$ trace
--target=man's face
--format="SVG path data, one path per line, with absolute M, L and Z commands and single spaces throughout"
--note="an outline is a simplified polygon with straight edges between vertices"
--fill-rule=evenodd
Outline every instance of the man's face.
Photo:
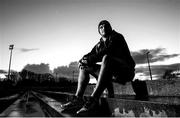
M 99 26 L 99 31 L 101 36 L 105 37 L 106 36 L 108 31 L 106 30 L 108 30 L 107 25 L 103 24 Z

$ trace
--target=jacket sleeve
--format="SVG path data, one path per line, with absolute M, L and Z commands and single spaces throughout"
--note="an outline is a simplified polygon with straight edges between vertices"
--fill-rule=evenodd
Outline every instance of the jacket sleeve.
M 96 50 L 98 50 L 98 46 L 99 44 L 100 43 L 96 44 L 93 48 L 88 54 L 84 55 L 82 59 L 81 58 L 80 62 L 81 60 L 86 58 L 88 62 L 88 65 L 91 65 L 101 61 L 102 55 L 101 57 L 102 54 Z

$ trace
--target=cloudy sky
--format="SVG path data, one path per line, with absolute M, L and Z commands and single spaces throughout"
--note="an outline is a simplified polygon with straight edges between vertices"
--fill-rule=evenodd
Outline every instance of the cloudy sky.
M 145 52 L 150 49 L 150 57 L 152 65 L 165 65 L 179 63 L 180 45 L 180 0 L 0 0 L 0 69 L 8 70 L 9 58 L 10 52 L 8 48 L 10 44 L 14 44 L 12 63 L 11 68 L 14 70 L 20 71 L 27 64 L 33 64 L 48 63 L 51 70 L 59 66 L 66 65 L 73 61 L 77 61 L 85 54 L 90 51 L 95 44 L 99 41 L 100 35 L 98 34 L 97 27 L 98 23 L 103 19 L 109 20 L 112 25 L 113 29 L 123 34 L 136 61 L 137 67 L 141 67 L 143 64 L 147 66 L 147 61 Z

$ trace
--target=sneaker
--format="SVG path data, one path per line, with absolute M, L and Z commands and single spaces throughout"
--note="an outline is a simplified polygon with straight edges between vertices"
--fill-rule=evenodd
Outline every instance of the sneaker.
M 76 112 L 78 114 L 84 113 L 88 112 L 93 111 L 97 108 L 98 108 L 99 104 L 99 101 L 92 97 L 88 100 L 87 101 L 81 109 Z
M 64 111 L 71 110 L 69 109 L 74 109 L 80 107 L 81 108 L 83 106 L 84 102 L 83 98 L 75 96 L 71 99 L 73 100 L 70 100 L 70 101 L 66 103 L 61 105 L 61 107 L 63 110 Z

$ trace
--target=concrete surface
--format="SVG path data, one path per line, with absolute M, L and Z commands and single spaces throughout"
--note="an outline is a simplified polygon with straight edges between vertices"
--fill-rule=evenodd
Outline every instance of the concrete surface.
M 39 104 L 36 99 L 35 100 L 32 96 L 28 96 L 29 98 L 27 101 L 26 96 L 23 96 L 19 99 L 18 99 L 4 111 L 0 114 L 0 117 L 45 117 L 45 116 Z
M 158 102 L 146 101 L 130 100 L 124 99 L 106 98 L 101 98 L 100 102 L 101 104 L 100 109 L 101 107 L 100 112 L 104 113 L 105 116 L 122 117 L 130 117 L 128 116 L 137 117 L 176 117 L 180 117 L 180 113 L 179 108 L 180 110 L 180 104 L 173 104 L 175 103 L 168 104 L 168 102 L 164 103 L 165 102 Z M 63 103 L 69 99 L 72 98 L 73 94 L 64 93 L 58 92 L 55 93 L 49 92 L 49 95 L 53 94 L 57 96 L 55 97 L 60 99 L 55 103 L 62 104 L 61 100 L 63 101 Z M 54 107 L 53 108 L 57 109 L 58 112 L 61 112 L 61 108 L 59 106 L 61 105 L 57 105 L 59 107 L 55 107 L 57 106 L 52 104 L 50 105 Z M 84 116 L 86 117 L 90 115 L 85 114 Z M 90 97 L 88 96 L 84 97 L 86 98 Z M 49 101 L 54 101 L 53 99 Z M 48 104 L 50 103 L 48 102 L 47 102 Z M 72 115 L 73 114 L 69 115 L 72 116 Z

